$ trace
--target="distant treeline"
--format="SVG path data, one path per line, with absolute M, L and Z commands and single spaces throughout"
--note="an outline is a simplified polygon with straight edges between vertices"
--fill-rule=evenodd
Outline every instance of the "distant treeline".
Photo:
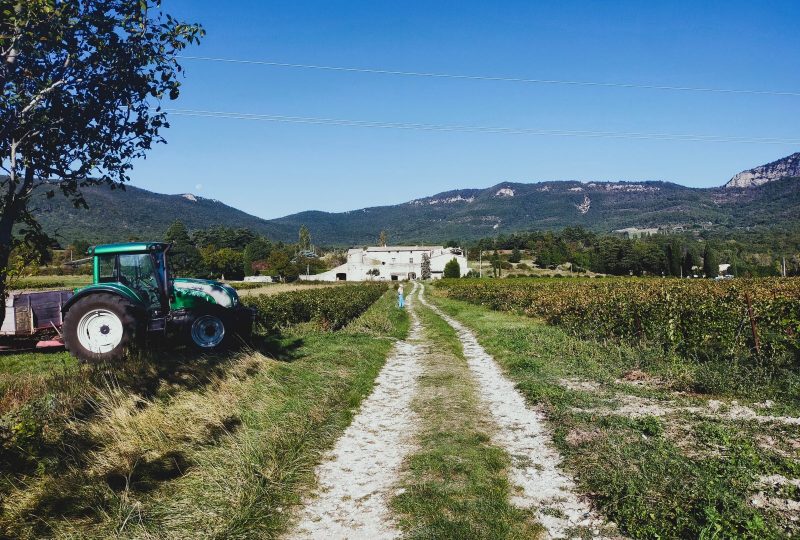
M 631 239 L 622 235 L 597 233 L 578 227 L 569 227 L 559 231 L 539 231 L 485 238 L 469 246 L 469 256 L 473 259 L 478 257 L 479 251 L 512 250 L 513 254 L 506 257 L 510 262 L 518 262 L 519 256 L 528 253 L 538 267 L 549 267 L 570 263 L 581 269 L 615 275 L 654 275 L 677 276 L 702 275 L 713 277 L 717 275 L 719 263 L 731 264 L 729 273 L 738 276 L 780 276 L 784 258 L 788 275 L 800 275 L 800 234 L 785 231 L 762 233 L 758 236 L 743 233 L 740 238 L 706 238 L 675 234 L 657 234 Z
M 329 264 L 313 255 L 310 234 L 304 226 L 300 228 L 297 243 L 273 242 L 263 235 L 259 235 L 247 228 L 234 228 L 219 226 L 190 232 L 181 221 L 175 220 L 159 239 L 174 244 L 168 256 L 175 274 L 182 277 L 223 278 L 230 280 L 238 280 L 248 275 L 267 275 L 290 281 L 307 272 L 316 273 L 326 270 Z M 78 258 L 84 255 L 90 246 L 88 242 L 80 241 L 67 247 Z M 335 257 L 326 260 L 336 262 Z M 128 238 L 133 242 L 139 238 Z
M 619 275 L 716 276 L 719 263 L 730 264 L 729 274 L 744 277 L 780 276 L 785 261 L 787 275 L 800 275 L 800 228 L 771 226 L 723 233 L 708 231 L 674 234 L 656 234 L 634 238 L 619 234 L 599 233 L 579 227 L 568 227 L 558 231 L 536 231 L 501 235 L 468 243 L 451 239 L 445 245 L 467 247 L 469 259 L 478 260 L 480 249 L 498 269 L 532 258 L 535 265 L 547 269 L 570 262 L 574 270 Z M 191 231 L 180 221 L 174 221 L 159 239 L 174 243 L 171 257 L 176 273 L 183 276 L 240 279 L 247 275 L 269 275 L 291 280 L 306 272 L 319 273 L 345 261 L 343 252 L 330 251 L 324 259 L 314 256 L 309 230 L 301 225 L 296 244 L 273 241 L 246 228 L 219 226 Z M 38 272 L 55 271 L 63 273 L 62 263 L 83 257 L 90 244 L 79 240 L 62 250 L 51 250 L 49 259 L 40 262 L 50 266 Z M 495 256 L 494 252 L 500 250 L 513 252 Z M 150 240 L 131 236 L 127 241 Z M 380 233 L 384 240 L 392 233 L 388 231 Z

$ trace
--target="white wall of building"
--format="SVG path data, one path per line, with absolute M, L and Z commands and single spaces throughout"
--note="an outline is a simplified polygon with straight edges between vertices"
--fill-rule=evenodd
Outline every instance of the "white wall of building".
M 346 263 L 324 273 L 313 275 L 301 275 L 300 280 L 335 281 L 402 281 L 421 278 L 423 253 L 430 257 L 432 279 L 441 278 L 445 264 L 454 258 L 459 262 L 462 277 L 468 272 L 467 260 L 460 248 L 446 248 L 442 246 L 386 246 L 382 247 L 357 248 L 348 250 Z M 377 270 L 377 275 L 370 274 Z

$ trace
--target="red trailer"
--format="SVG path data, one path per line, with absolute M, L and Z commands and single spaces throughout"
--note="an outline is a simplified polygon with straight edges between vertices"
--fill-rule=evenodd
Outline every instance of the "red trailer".
M 59 332 L 63 322 L 62 313 L 62 307 L 73 295 L 72 290 L 59 290 L 57 291 L 18 292 L 11 292 L 5 301 L 5 317 L 0 332 L 0 337 L 14 338 L 14 344 L 8 343 L 5 347 L 0 344 L 0 351 L 16 350 L 46 346 L 58 346 L 62 345 L 59 339 L 53 340 L 53 336 L 60 336 Z

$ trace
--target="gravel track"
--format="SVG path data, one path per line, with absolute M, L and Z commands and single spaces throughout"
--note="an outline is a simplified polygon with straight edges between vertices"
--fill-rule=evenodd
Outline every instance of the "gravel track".
M 616 536 L 615 529 L 591 509 L 588 500 L 576 494 L 574 481 L 560 469 L 561 457 L 550 443 L 551 435 L 545 424 L 544 414 L 539 410 L 528 406 L 523 397 L 493 359 L 483 348 L 469 329 L 424 299 L 424 285 L 419 295 L 420 302 L 431 309 L 453 327 L 461 341 L 467 362 L 477 381 L 480 395 L 485 407 L 490 413 L 497 427 L 493 442 L 507 451 L 512 458 L 511 482 L 520 490 L 511 496 L 511 500 L 516 506 L 533 510 L 551 538 L 573 537 L 581 529 L 593 535 Z
M 424 286 L 415 285 L 406 301 L 412 322 L 408 338 L 398 343 L 377 378 L 373 391 L 362 403 L 359 413 L 317 468 L 318 490 L 298 513 L 298 524 L 287 537 L 294 539 L 385 539 L 401 537 L 388 506 L 388 501 L 394 494 L 404 459 L 413 452 L 419 420 L 410 407 L 417 388 L 417 379 L 422 373 L 421 357 L 426 353 L 421 324 L 413 309 L 414 296 L 454 328 L 462 344 L 465 358 L 476 381 L 481 401 L 497 428 L 492 441 L 508 452 L 512 459 L 510 479 L 515 488 L 510 501 L 518 507 L 533 510 L 551 539 L 583 535 L 617 537 L 616 529 L 593 511 L 587 499 L 577 495 L 573 480 L 560 469 L 561 458 L 550 442 L 551 438 L 542 411 L 527 406 L 523 397 L 468 328 L 424 300 Z
M 411 403 L 417 387 L 417 379 L 421 372 L 420 357 L 421 324 L 411 308 L 416 284 L 408 296 L 407 307 L 412 318 L 410 333 L 405 341 L 398 342 L 376 379 L 374 390 L 362 403 L 358 414 L 317 468 L 318 491 L 317 496 L 308 500 L 300 512 L 297 526 L 287 537 L 301 539 L 339 539 L 348 538 L 379 539 L 400 537 L 401 533 L 395 526 L 387 504 L 393 493 L 393 488 L 399 477 L 403 459 L 414 450 L 413 439 L 419 423 L 411 408 Z

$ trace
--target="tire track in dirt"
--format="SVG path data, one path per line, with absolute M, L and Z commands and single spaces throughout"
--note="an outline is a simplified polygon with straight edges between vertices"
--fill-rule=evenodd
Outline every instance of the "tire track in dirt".
M 416 391 L 418 377 L 421 373 L 419 341 L 423 338 L 421 323 L 411 308 L 412 296 L 417 288 L 416 283 L 410 294 L 406 305 L 411 317 L 411 328 L 406 340 L 398 342 L 376 379 L 372 393 L 362 402 L 360 410 L 333 448 L 323 458 L 316 470 L 318 488 L 316 497 L 308 499 L 299 514 L 298 526 L 286 537 L 295 539 L 395 538 L 401 535 L 394 523 L 388 505 L 404 459 L 413 449 L 413 439 L 419 423 L 411 408 L 411 402 Z
M 430 308 L 454 328 L 462 344 L 464 355 L 477 381 L 481 398 L 498 428 L 493 436 L 494 442 L 507 451 L 512 459 L 511 482 L 519 488 L 519 492 L 512 494 L 511 501 L 516 506 L 534 510 L 540 523 L 545 527 L 551 538 L 562 538 L 572 536 L 579 530 L 587 531 L 594 536 L 599 535 L 617 537 L 616 529 L 593 510 L 586 498 L 578 495 L 573 480 L 560 469 L 561 457 L 551 444 L 551 434 L 546 427 L 544 414 L 538 409 L 528 407 L 522 395 L 502 372 L 499 366 L 478 342 L 474 334 L 462 324 L 444 313 L 424 299 L 424 285 L 418 296 L 421 303 Z

